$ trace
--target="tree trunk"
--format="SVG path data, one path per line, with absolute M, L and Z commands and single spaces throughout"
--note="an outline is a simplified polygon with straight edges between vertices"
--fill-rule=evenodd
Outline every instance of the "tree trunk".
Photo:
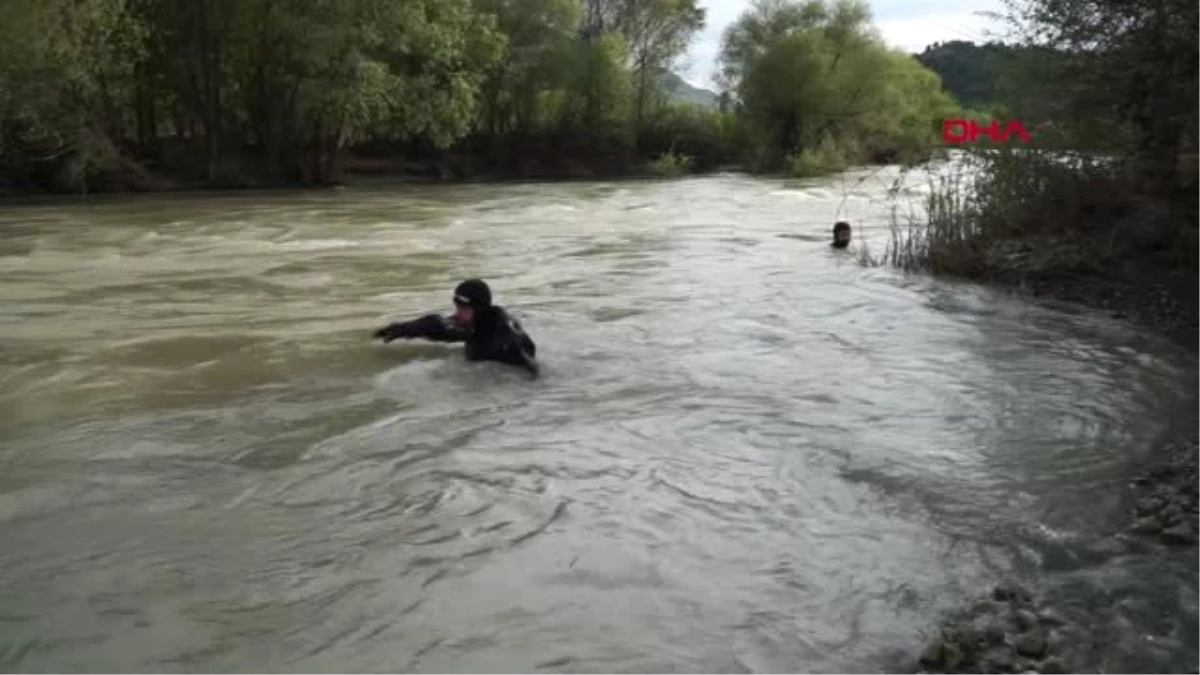
M 635 130 L 640 131 L 642 127 L 648 83 L 648 69 L 646 64 L 642 63 L 639 69 L 639 81 L 635 105 Z
M 1155 4 L 1154 13 L 1153 39 L 1151 43 L 1151 62 L 1154 66 L 1150 71 L 1150 80 L 1141 121 L 1142 140 L 1140 150 L 1150 189 L 1157 194 L 1168 194 L 1173 190 L 1178 166 L 1178 153 L 1183 131 L 1176 118 L 1178 97 L 1173 90 L 1177 85 L 1167 38 L 1169 27 L 1164 4 L 1161 0 Z

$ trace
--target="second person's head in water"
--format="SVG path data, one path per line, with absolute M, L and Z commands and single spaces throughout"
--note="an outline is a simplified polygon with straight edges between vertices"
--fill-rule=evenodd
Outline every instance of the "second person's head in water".
M 833 236 L 832 248 L 842 249 L 845 248 L 850 244 L 852 236 L 852 232 L 850 224 L 845 221 L 840 221 L 834 224 L 832 232 Z
M 466 328 L 472 328 L 478 313 L 492 306 L 492 298 L 489 286 L 482 279 L 473 278 L 462 282 L 454 289 L 453 300 L 455 311 L 453 318 L 454 322 Z

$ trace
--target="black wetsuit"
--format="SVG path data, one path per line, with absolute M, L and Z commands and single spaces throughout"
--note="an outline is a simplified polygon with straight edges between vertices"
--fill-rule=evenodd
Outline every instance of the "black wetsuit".
M 464 342 L 466 357 L 473 361 L 486 360 L 521 366 L 537 377 L 540 369 L 536 359 L 536 345 L 523 329 L 518 321 L 512 317 L 500 306 L 493 305 L 476 310 L 472 329 L 466 329 L 449 318 L 434 313 L 412 320 L 393 323 L 376 331 L 375 336 L 386 343 L 396 339 L 424 339 L 437 342 Z

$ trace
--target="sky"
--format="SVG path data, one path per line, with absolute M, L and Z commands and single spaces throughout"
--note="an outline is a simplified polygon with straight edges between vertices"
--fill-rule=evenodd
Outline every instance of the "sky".
M 890 45 L 917 53 L 932 43 L 959 39 L 979 42 L 988 40 L 989 31 L 999 30 L 999 25 L 977 13 L 989 11 L 999 11 L 1002 6 L 998 0 L 869 0 L 875 26 Z M 707 27 L 694 41 L 679 70 L 680 75 L 693 85 L 713 89 L 712 77 L 723 31 L 739 17 L 742 12 L 750 6 L 752 0 L 699 0 L 699 4 L 707 9 Z

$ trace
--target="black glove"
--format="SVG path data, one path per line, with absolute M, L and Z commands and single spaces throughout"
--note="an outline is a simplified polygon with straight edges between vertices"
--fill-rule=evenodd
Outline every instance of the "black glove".
M 378 329 L 373 334 L 375 339 L 380 339 L 387 343 L 400 338 L 409 337 L 410 329 L 407 322 L 393 323 Z
M 439 315 L 431 314 L 416 319 L 389 324 L 375 331 L 374 335 L 375 339 L 382 339 L 385 343 L 402 338 L 406 339 L 419 338 L 436 339 L 450 329 L 446 320 Z

